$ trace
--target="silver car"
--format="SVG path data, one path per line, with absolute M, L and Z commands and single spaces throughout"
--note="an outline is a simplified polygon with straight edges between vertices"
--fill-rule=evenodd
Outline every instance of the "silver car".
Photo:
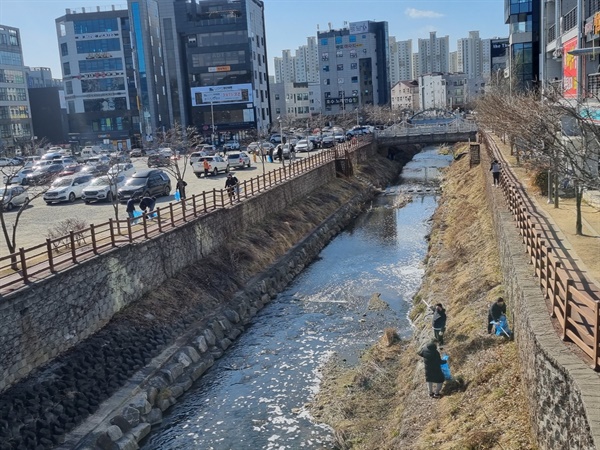
M 230 168 L 238 168 L 242 169 L 246 167 L 251 167 L 251 162 L 250 158 L 247 153 L 243 152 L 228 152 L 226 158 Z
M 29 201 L 28 192 L 24 187 L 17 185 L 13 185 L 11 186 L 7 186 L 4 190 L 0 192 L 0 204 L 5 211 L 11 211 L 15 206 L 20 206 Z
M 113 198 L 117 198 L 118 188 L 124 186 L 126 179 L 126 177 L 122 172 L 114 176 L 107 175 L 95 178 L 82 190 L 82 198 L 87 205 L 93 201 L 103 201 L 112 202 Z

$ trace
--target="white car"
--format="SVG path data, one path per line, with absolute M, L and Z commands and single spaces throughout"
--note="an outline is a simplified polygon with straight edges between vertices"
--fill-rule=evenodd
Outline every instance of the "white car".
M 3 180 L 4 184 L 21 184 L 28 174 L 33 172 L 34 169 L 31 167 L 24 167 L 19 170 L 15 172 L 10 172 L 4 176 Z
M 231 140 L 224 143 L 223 146 L 224 151 L 234 150 L 238 150 L 240 149 L 240 145 L 238 141 L 235 140 Z
M 81 197 L 87 205 L 93 201 L 104 201 L 111 202 L 117 196 L 118 188 L 124 186 L 128 177 L 127 177 L 122 174 L 119 174 L 115 177 L 111 177 L 107 175 L 95 178 L 83 189 Z
M 20 206 L 29 201 L 29 199 L 27 191 L 24 187 L 15 185 L 5 187 L 3 191 L 0 191 L 0 204 L 4 210 L 8 211 L 12 210 L 16 206 Z
M 119 163 L 114 165 L 108 170 L 107 175 L 113 177 L 120 175 L 124 175 L 126 177 L 133 175 L 136 171 L 136 170 L 132 163 Z
M 174 154 L 173 150 L 170 148 L 159 148 L 158 153 L 162 155 L 166 155 L 170 157 L 172 157 Z
M 243 152 L 229 152 L 226 157 L 230 168 L 238 168 L 243 169 L 246 167 L 251 167 L 251 162 L 250 158 L 247 153 Z
M 21 161 L 19 159 L 13 158 L 0 157 L 0 166 L 6 166 L 21 165 Z
M 199 178 L 205 173 L 204 166 L 205 159 L 209 164 L 208 169 L 208 173 L 216 176 L 220 172 L 229 173 L 229 166 L 228 162 L 221 157 L 217 155 L 211 156 L 204 156 L 202 157 L 192 165 L 193 173 Z
M 190 165 L 192 165 L 198 161 L 201 157 L 205 156 L 209 156 L 206 152 L 202 151 L 198 151 L 190 154 L 189 161 Z
M 81 197 L 83 189 L 89 184 L 92 179 L 92 175 L 74 175 L 65 177 L 57 178 L 43 196 L 44 201 L 48 204 L 65 201 L 74 202 L 76 199 Z
M 296 153 L 297 152 L 308 152 L 313 150 L 314 149 L 314 145 L 310 140 L 306 139 L 301 139 L 303 140 L 299 140 L 295 146 Z
M 109 157 L 105 155 L 97 155 L 99 156 L 95 156 L 88 158 L 86 164 L 91 165 L 106 165 L 110 164 L 110 157 Z

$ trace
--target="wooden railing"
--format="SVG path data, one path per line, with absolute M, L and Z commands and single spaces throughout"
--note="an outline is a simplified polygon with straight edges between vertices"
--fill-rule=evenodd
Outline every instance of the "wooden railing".
M 31 247 L 21 248 L 16 252 L 0 258 L 0 295 L 6 294 L 32 282 L 40 280 L 83 262 L 95 256 L 132 243 L 153 238 L 216 210 L 233 206 L 225 189 L 213 189 L 176 202 L 170 202 L 167 206 L 158 208 L 135 219 L 111 220 L 98 224 L 92 224 L 88 227 L 54 239 L 47 239 L 44 243 Z M 250 198 L 344 155 L 345 151 L 352 151 L 371 142 L 372 138 L 368 136 L 356 141 L 339 144 L 334 148 L 315 153 L 307 158 L 299 158 L 291 163 L 240 183 L 239 196 L 240 201 Z
M 557 320 L 561 331 L 561 339 L 575 343 L 592 361 L 593 370 L 600 370 L 600 289 L 584 277 L 581 272 L 559 245 L 550 228 L 535 211 L 535 207 L 516 177 L 508 168 L 508 164 L 494 141 L 484 134 L 488 150 L 493 158 L 503 162 L 503 170 L 501 176 L 501 187 L 509 209 L 515 220 L 535 274 L 545 298 L 549 300 L 551 307 L 551 316 Z

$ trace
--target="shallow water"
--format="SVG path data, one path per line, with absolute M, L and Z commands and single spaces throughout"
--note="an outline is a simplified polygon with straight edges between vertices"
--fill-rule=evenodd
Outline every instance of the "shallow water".
M 394 327 L 405 337 L 412 331 L 407 316 L 412 296 L 419 288 L 423 271 L 422 262 L 427 249 L 428 222 L 436 207 L 434 172 L 449 163 L 450 158 L 438 156 L 433 148 L 419 154 L 403 170 L 402 184 L 391 186 L 349 227 L 324 248 L 319 258 L 292 282 L 289 287 L 255 317 L 251 325 L 225 354 L 169 411 L 160 427 L 153 431 L 145 441 L 144 449 L 320 449 L 333 447 L 332 431 L 327 425 L 314 423 L 305 407 L 318 388 L 320 367 L 335 353 L 350 364 L 356 361 L 362 350 L 372 345 L 387 327 Z M 368 300 L 376 291 L 390 307 L 382 311 L 368 311 Z M 411 194 L 413 201 L 401 208 L 396 208 L 399 196 Z

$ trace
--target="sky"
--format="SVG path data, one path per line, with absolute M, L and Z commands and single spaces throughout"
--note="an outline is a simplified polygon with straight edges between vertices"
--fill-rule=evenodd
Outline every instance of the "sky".
M 450 50 L 454 52 L 458 38 L 468 37 L 469 31 L 479 31 L 481 38 L 508 37 L 508 26 L 504 24 L 504 0 L 270 0 L 264 0 L 267 47 L 270 75 L 274 75 L 273 68 L 273 58 L 281 55 L 282 50 L 293 50 L 306 43 L 307 36 L 316 36 L 317 30 L 338 29 L 345 27 L 345 23 L 368 20 L 388 22 L 389 35 L 399 40 L 413 39 L 413 51 L 416 51 L 417 39 L 428 38 L 431 31 L 435 31 L 438 37 L 449 36 Z M 113 5 L 125 8 L 127 2 L 122 0 L 0 0 L 0 24 L 20 28 L 25 64 L 32 67 L 51 67 L 54 78 L 62 78 L 55 27 L 55 19 L 65 14 L 65 8 L 76 9 Z

